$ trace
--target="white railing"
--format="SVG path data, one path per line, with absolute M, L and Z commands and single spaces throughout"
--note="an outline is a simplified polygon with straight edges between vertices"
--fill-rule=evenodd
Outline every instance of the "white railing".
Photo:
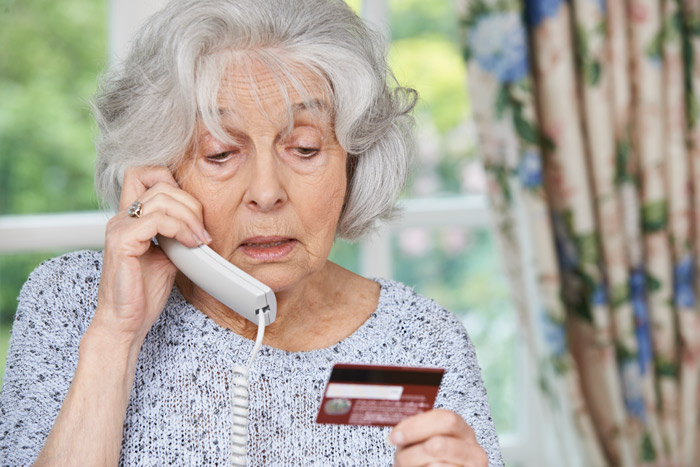
M 113 214 L 99 211 L 49 214 L 9 215 L 0 216 L 0 253 L 10 253 L 81 248 L 100 248 L 104 246 L 104 232 L 106 221 Z M 472 228 L 486 228 L 489 224 L 489 215 L 486 199 L 482 196 L 475 195 L 467 197 L 409 200 L 402 203 L 405 214 L 391 224 L 390 229 L 384 229 L 360 245 L 373 249 L 374 244 L 388 242 L 388 234 L 393 230 L 414 226 L 432 227 L 445 226 L 462 226 Z M 378 264 L 374 260 L 366 264 L 372 269 L 387 267 Z
M 51 214 L 12 215 L 0 216 L 0 253 L 12 253 L 54 250 L 66 250 L 82 248 L 100 248 L 104 246 L 105 227 L 109 214 L 98 211 L 75 212 Z

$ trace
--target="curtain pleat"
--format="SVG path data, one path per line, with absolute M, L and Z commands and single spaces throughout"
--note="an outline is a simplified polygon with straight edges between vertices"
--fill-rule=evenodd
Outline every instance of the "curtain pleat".
M 608 63 L 612 83 L 610 97 L 612 107 L 616 149 L 614 158 L 616 195 L 619 201 L 625 241 L 629 275 L 627 297 L 631 304 L 633 313 L 632 328 L 628 317 L 618 314 L 615 322 L 618 346 L 618 357 L 624 385 L 624 396 L 638 461 L 652 461 L 655 452 L 661 452 L 663 446 L 659 423 L 653 366 L 649 314 L 646 299 L 647 278 L 644 263 L 644 245 L 642 239 L 641 210 L 639 188 L 639 159 L 636 150 L 637 146 L 632 144 L 632 126 L 633 106 L 630 63 L 630 19 L 627 15 L 627 5 L 623 1 L 607 3 L 607 27 L 609 59 Z M 614 297 L 610 302 L 614 308 L 616 303 Z M 620 301 L 624 291 L 620 289 Z
M 700 2 L 688 0 L 460 0 L 459 5 L 472 102 L 495 220 L 495 230 L 511 282 L 525 342 L 537 366 L 537 377 L 560 443 L 584 465 L 694 465 L 699 457 L 698 405 L 700 400 L 700 317 L 696 295 L 698 288 L 697 265 L 700 252 L 700 34 Z M 573 431 L 576 442 L 565 434 Z
M 685 100 L 686 132 L 688 160 L 692 190 L 690 219 L 691 241 L 694 246 L 694 267 L 697 268 L 700 251 L 700 101 L 698 97 L 700 92 L 700 2 L 693 0 L 684 0 L 682 7 L 683 51 Z M 689 310 L 680 317 L 680 329 L 684 346 L 681 358 L 683 363 L 681 375 L 682 401 L 681 443 L 682 459 L 687 462 L 700 458 L 700 440 L 698 398 L 700 387 L 700 320 L 697 301 L 693 310 Z M 690 290 L 698 290 L 697 280 L 700 276 L 695 272 L 695 278 L 690 277 L 687 286 Z
M 544 186 L 541 134 L 529 64 L 528 38 L 519 0 L 500 1 L 463 2 L 462 21 L 471 95 L 471 104 L 479 133 L 480 151 L 487 175 L 496 236 L 499 242 L 506 270 L 514 286 L 512 292 L 525 339 L 537 369 L 536 379 L 551 407 L 550 417 L 560 425 L 576 429 L 574 437 L 567 436 L 566 430 L 554 430 L 556 439 L 571 451 L 585 453 L 585 465 L 605 465 L 605 457 L 583 394 L 579 373 L 569 348 L 566 330 L 566 310 L 561 297 L 561 279 L 548 201 Z M 522 272 L 525 266 L 535 271 L 535 290 L 539 306 L 537 310 L 530 309 Z M 519 229 L 528 238 L 534 254 L 526 258 L 520 246 Z
M 659 417 L 662 440 L 652 437 L 655 455 L 662 459 L 677 449 L 678 437 L 675 423 L 678 413 L 678 352 L 672 290 L 672 261 L 668 232 L 668 201 L 667 197 L 664 131 L 664 91 L 662 57 L 663 42 L 661 2 L 654 0 L 636 0 L 629 4 L 632 74 L 632 85 L 634 93 L 633 130 L 633 144 L 639 157 L 640 175 L 641 217 L 645 255 L 645 278 L 654 356 L 654 365 L 658 395 Z
M 617 192 L 615 170 L 616 146 L 610 73 L 608 33 L 606 26 L 606 13 L 598 2 L 574 1 L 572 5 L 574 16 L 572 23 L 579 89 L 582 106 L 583 127 L 586 137 L 586 153 L 593 191 L 593 203 L 595 207 L 602 256 L 601 262 L 607 278 L 606 290 L 612 346 L 604 350 L 605 358 L 610 358 L 608 398 L 596 404 L 601 415 L 597 417 L 603 438 L 608 440 L 608 453 L 615 464 L 629 466 L 634 464 L 633 446 L 638 442 L 640 429 L 643 425 L 637 412 L 628 409 L 635 407 L 634 388 L 640 381 L 636 354 L 637 354 L 632 305 L 629 296 L 629 272 L 625 245 L 626 241 L 620 202 Z M 608 344 L 594 341 L 593 346 Z M 593 392 L 601 393 L 594 387 Z

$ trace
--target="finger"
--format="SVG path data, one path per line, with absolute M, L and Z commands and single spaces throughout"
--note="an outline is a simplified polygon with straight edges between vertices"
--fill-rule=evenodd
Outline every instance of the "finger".
M 150 247 L 152 238 L 158 234 L 175 239 L 186 246 L 193 247 L 198 245 L 191 229 L 183 220 L 158 212 L 154 212 L 139 218 L 131 218 L 125 213 L 121 213 L 116 216 L 113 223 L 109 227 L 105 248 L 106 251 L 118 251 L 127 256 L 142 256 Z
M 395 426 L 390 435 L 389 439 L 395 446 L 406 446 L 424 441 L 434 436 L 445 435 L 460 438 L 471 438 L 475 440 L 474 432 L 461 416 L 452 411 L 443 409 L 434 409 L 405 419 Z
M 143 203 L 143 204 L 150 203 L 150 200 L 160 194 L 166 194 L 174 200 L 187 206 L 191 211 L 195 213 L 200 220 L 203 221 L 203 211 L 201 203 L 193 196 L 189 193 L 180 188 L 164 182 L 157 182 L 137 199 Z
M 398 467 L 408 467 L 432 465 L 436 463 L 442 463 L 454 465 L 464 465 L 470 455 L 471 447 L 468 442 L 463 439 L 450 436 L 434 436 L 425 441 L 402 448 L 398 449 L 395 455 L 395 465 Z
M 151 238 L 158 234 L 175 239 L 184 245 L 190 247 L 194 247 L 199 245 L 198 241 L 189 225 L 181 219 L 158 212 L 156 212 L 136 220 L 145 220 L 143 230 L 151 233 Z
M 159 212 L 171 217 L 177 218 L 185 222 L 193 233 L 196 244 L 202 244 L 209 243 L 211 239 L 204 226 L 202 217 L 201 206 L 198 202 L 194 205 L 186 202 L 191 196 L 179 189 L 174 189 L 169 193 L 161 191 L 153 193 L 151 189 L 145 194 L 142 203 L 142 209 L 144 213 L 154 213 Z
M 130 167 L 125 170 L 120 201 L 120 210 L 124 210 L 150 188 L 160 182 L 168 184 L 174 187 L 178 187 L 178 185 L 169 169 L 161 166 L 141 166 L 137 167 Z

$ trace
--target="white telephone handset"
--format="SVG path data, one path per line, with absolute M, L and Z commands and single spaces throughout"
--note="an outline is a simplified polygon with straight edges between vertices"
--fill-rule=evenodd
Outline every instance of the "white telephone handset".
M 258 313 L 265 313 L 265 326 L 272 323 L 276 317 L 276 299 L 274 293 L 269 287 L 238 268 L 220 256 L 205 244 L 191 249 L 174 239 L 158 235 L 157 240 L 159 245 L 168 257 L 182 273 L 210 295 L 242 316 L 258 325 Z
M 247 367 L 237 365 L 233 366 L 231 417 L 232 426 L 231 437 L 231 464 L 237 466 L 245 466 L 247 462 L 249 383 L 249 370 L 262 344 L 265 327 L 275 320 L 277 308 L 276 297 L 270 288 L 233 265 L 205 245 L 189 248 L 174 239 L 157 235 L 158 244 L 177 268 L 196 284 L 219 301 L 247 319 L 258 325 L 256 341 Z

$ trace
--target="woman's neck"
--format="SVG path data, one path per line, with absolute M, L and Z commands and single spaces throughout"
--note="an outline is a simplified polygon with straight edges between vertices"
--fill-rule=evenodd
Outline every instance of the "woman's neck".
M 328 347 L 343 339 L 359 328 L 376 308 L 379 294 L 379 286 L 374 282 L 361 277 L 331 262 L 327 262 L 323 269 L 293 289 L 276 292 L 277 312 L 276 319 L 265 331 L 264 343 L 269 346 L 291 351 L 302 351 Z M 256 339 L 257 325 L 244 318 L 216 300 L 194 284 L 179 272 L 176 280 L 177 286 L 186 299 L 220 326 L 227 328 L 248 339 Z

